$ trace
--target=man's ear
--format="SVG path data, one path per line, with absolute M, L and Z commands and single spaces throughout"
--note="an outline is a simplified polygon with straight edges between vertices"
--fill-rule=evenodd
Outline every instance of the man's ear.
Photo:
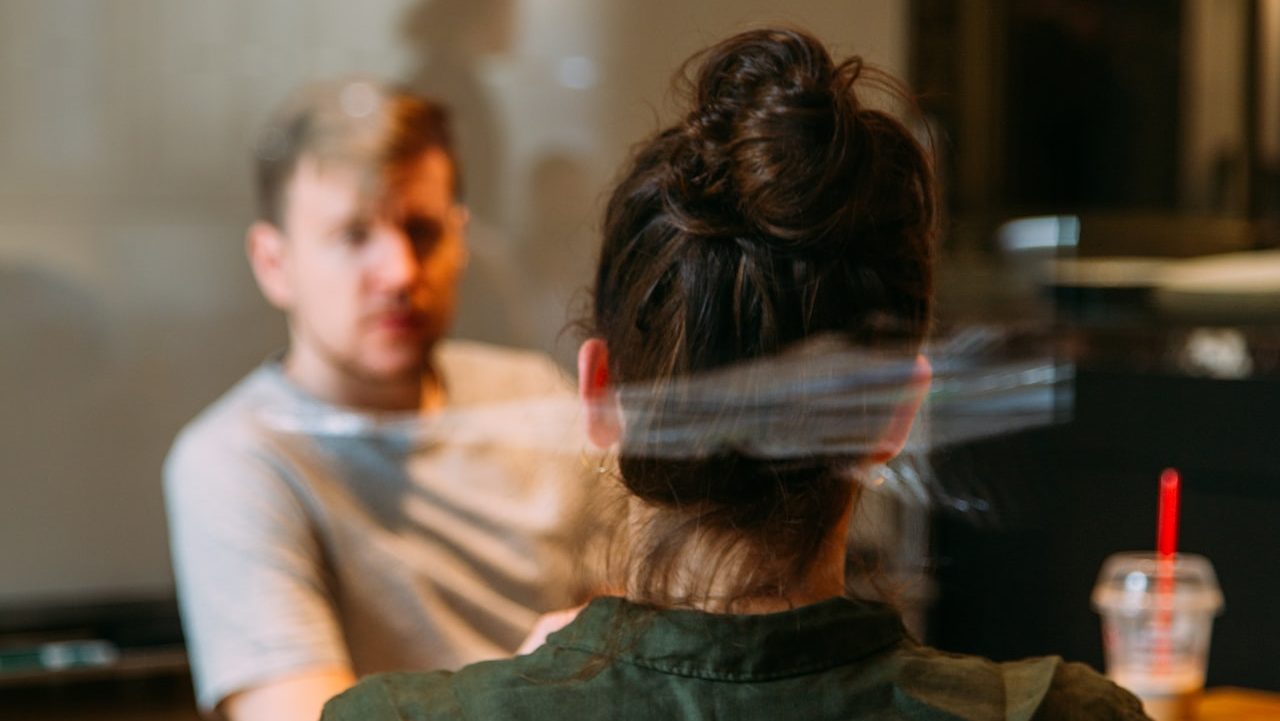
M 925 399 L 932 380 L 932 368 L 925 356 L 917 354 L 912 374 L 902 400 L 895 409 L 873 452 L 868 459 L 874 463 L 885 463 L 898 455 L 906 445 L 915 418 Z
M 601 338 L 590 338 L 583 343 L 578 354 L 579 396 L 584 408 L 587 434 L 592 443 L 602 449 L 607 449 L 619 441 L 621 437 L 621 416 L 609 373 L 607 346 Z
M 293 302 L 293 290 L 291 278 L 287 268 L 288 258 L 287 240 L 282 233 L 274 224 L 259 220 L 251 225 L 246 234 L 246 251 L 256 280 L 261 291 L 268 301 L 281 310 L 289 310 Z
M 464 273 L 469 265 L 471 254 L 469 236 L 472 220 L 471 212 L 467 206 L 457 203 L 448 210 L 448 228 L 447 233 L 457 245 L 459 276 Z

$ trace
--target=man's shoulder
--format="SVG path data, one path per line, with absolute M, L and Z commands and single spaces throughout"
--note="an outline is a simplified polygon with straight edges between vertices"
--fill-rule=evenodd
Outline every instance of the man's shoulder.
M 279 372 L 268 363 L 258 367 L 240 380 L 216 400 L 205 408 L 179 431 L 165 461 L 166 477 L 172 476 L 175 469 L 194 464 L 203 464 L 211 460 L 225 459 L 228 454 L 249 453 L 260 444 L 262 435 L 257 422 L 257 411 L 271 404 L 285 402 L 288 396 L 282 387 Z
M 572 384 L 567 374 L 549 356 L 537 351 L 500 346 L 473 341 L 452 339 L 442 342 L 438 348 L 436 357 L 452 398 L 460 404 L 473 404 L 561 394 L 571 392 Z

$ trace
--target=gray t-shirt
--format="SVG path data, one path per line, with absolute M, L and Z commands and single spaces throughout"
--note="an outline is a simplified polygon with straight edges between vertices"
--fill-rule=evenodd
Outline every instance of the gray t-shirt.
M 492 416 L 464 412 L 523 399 L 564 401 L 570 392 L 564 375 L 544 356 L 452 340 L 439 346 L 435 362 L 445 381 L 447 405 L 442 413 L 420 418 L 404 415 L 394 422 L 321 403 L 287 381 L 278 362 L 267 363 L 245 378 L 181 432 L 166 462 L 164 474 L 174 565 L 200 707 L 210 710 L 230 694 L 309 667 L 348 666 L 358 675 L 387 670 L 455 668 L 513 652 L 541 612 L 570 605 L 578 589 L 572 557 L 587 467 L 567 428 L 565 448 L 509 447 L 491 427 L 458 432 L 460 424 L 492 424 Z

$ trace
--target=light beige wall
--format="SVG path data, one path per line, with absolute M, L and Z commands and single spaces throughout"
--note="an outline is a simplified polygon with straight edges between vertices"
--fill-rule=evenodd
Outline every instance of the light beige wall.
M 1280 172 L 1280 0 L 1262 0 L 1258 7 L 1258 34 L 1260 47 L 1258 65 L 1257 90 L 1259 101 L 1257 124 L 1261 130 L 1259 139 L 1258 156 L 1265 166 L 1275 172 Z
M 1248 91 L 1246 79 L 1247 50 L 1244 41 L 1250 21 L 1248 4 L 1232 0 L 1201 0 L 1183 3 L 1183 76 L 1182 113 L 1184 119 L 1181 142 L 1181 202 L 1186 208 L 1204 211 L 1242 211 L 1246 202 L 1244 195 L 1247 179 L 1245 98 Z M 1227 208 L 1212 208 L 1215 180 L 1219 165 L 1226 163 L 1230 168 L 1227 183 Z
M 259 298 L 243 261 L 242 234 L 249 212 L 247 147 L 255 126 L 286 90 L 309 77 L 354 71 L 393 73 L 401 66 L 403 50 L 385 38 L 402 3 L 377 0 L 354 3 L 138 0 L 2 0 L 0 9 L 0 382 L 0 596 L 169 587 L 158 465 L 177 427 L 282 341 L 282 325 Z

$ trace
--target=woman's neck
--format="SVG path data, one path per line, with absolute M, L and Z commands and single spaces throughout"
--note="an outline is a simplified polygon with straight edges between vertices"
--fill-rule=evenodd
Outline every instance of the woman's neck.
M 661 594 L 673 605 L 714 613 L 755 614 L 770 613 L 816 603 L 845 594 L 846 538 L 854 504 L 850 502 L 844 513 L 821 544 L 817 554 L 803 576 L 787 584 L 776 593 L 745 595 L 736 592 L 758 567 L 748 548 L 723 559 L 723 538 L 697 533 L 680 553 L 666 577 L 669 581 Z M 634 538 L 641 538 L 652 528 L 653 514 L 668 511 L 658 511 L 636 499 L 632 499 L 629 511 L 629 524 Z M 628 579 L 626 596 L 631 599 L 648 603 L 660 603 L 660 599 L 649 598 L 639 587 L 638 579 L 632 574 Z M 707 573 L 716 573 L 709 586 L 705 581 Z M 757 539 L 764 544 L 768 539 Z

